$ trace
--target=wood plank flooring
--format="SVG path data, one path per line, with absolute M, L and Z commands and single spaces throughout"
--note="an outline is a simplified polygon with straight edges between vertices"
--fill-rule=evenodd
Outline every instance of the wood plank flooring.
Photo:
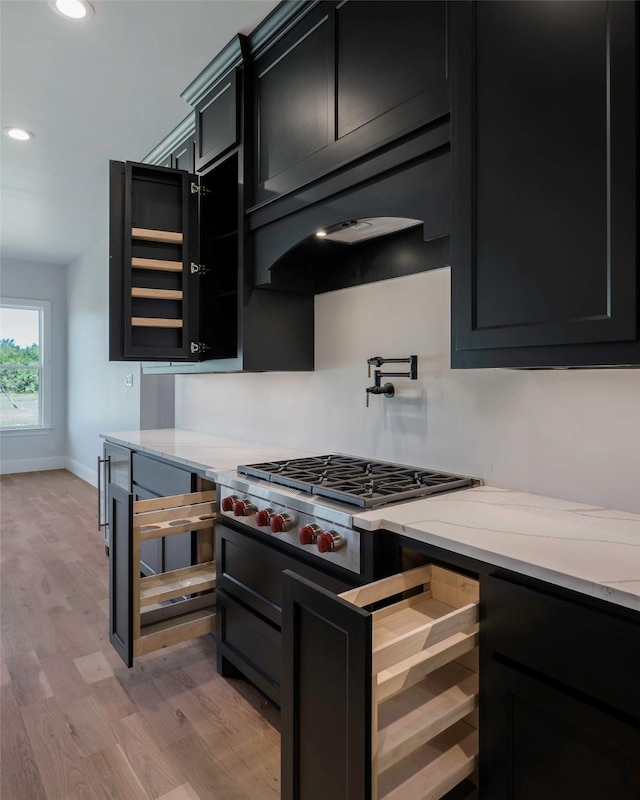
M 0 797 L 5 800 L 273 800 L 280 797 L 279 773 L 280 753 L 279 713 L 245 682 L 220 678 L 215 669 L 215 643 L 207 636 L 139 658 L 134 669 L 127 669 L 108 643 L 108 563 L 96 520 L 97 490 L 65 470 L 2 476 L 0 480 L 0 606 L 1 628 L 0 671 Z

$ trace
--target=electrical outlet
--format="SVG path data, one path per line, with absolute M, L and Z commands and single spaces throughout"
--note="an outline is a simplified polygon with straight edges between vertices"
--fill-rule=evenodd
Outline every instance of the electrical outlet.
M 133 387 L 133 374 L 125 374 L 124 386 L 128 387 Z

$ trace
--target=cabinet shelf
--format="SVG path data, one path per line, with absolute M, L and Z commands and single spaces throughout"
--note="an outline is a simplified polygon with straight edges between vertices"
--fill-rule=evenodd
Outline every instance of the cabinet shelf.
M 437 800 L 442 797 L 464 779 L 472 775 L 476 767 L 478 748 L 478 731 L 461 720 L 402 761 L 384 772 L 378 778 L 378 800 Z
M 139 228 L 134 227 L 131 231 L 131 237 L 134 239 L 154 242 L 174 244 L 182 244 L 183 240 L 183 234 L 179 232 L 164 231 L 151 229 Z
M 183 292 L 180 290 L 172 290 L 148 288 L 133 287 L 131 291 L 132 298 L 158 299 L 177 300 L 183 300 Z
M 208 562 L 146 577 L 140 579 L 140 607 L 144 607 L 198 592 L 203 592 L 216 587 L 216 565 L 214 561 Z
M 134 641 L 134 656 L 140 656 L 171 645 L 180 643 L 197 636 L 205 635 L 212 632 L 216 629 L 216 613 L 214 608 L 202 609 L 171 619 L 152 624 L 141 629 L 139 638 Z
M 132 268 L 159 271 L 182 272 L 183 266 L 182 262 L 178 261 L 137 257 L 132 257 L 131 262 Z
M 397 763 L 474 710 L 476 705 L 478 689 L 478 675 L 460 664 L 452 661 L 412 687 L 380 704 L 378 708 L 378 771 L 382 772 Z
M 156 318 L 148 317 L 133 317 L 131 323 L 133 327 L 173 328 L 183 328 L 183 319 L 177 319 Z

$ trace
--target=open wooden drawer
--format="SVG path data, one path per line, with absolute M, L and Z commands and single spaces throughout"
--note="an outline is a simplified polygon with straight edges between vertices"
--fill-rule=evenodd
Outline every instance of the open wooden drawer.
M 136 501 L 131 494 L 111 483 L 109 491 L 111 529 L 110 558 L 110 641 L 128 666 L 132 666 L 133 658 L 215 630 L 215 607 L 216 565 L 214 560 L 215 490 Z M 198 564 L 146 577 L 140 575 L 140 543 L 148 539 L 173 535 L 192 531 L 198 531 Z
M 475 772 L 478 752 L 477 706 L 478 581 L 433 565 L 426 565 L 335 596 L 292 573 L 285 573 L 283 619 L 284 667 L 282 707 L 283 745 L 282 797 L 286 800 L 319 800 L 327 797 L 354 800 L 437 800 Z

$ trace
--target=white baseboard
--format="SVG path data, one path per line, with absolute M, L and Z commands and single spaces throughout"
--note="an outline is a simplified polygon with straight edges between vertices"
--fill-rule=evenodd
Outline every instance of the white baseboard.
M 95 487 L 97 487 L 97 472 L 95 467 L 92 469 L 81 463 L 69 457 L 65 459 L 65 468 L 86 482 Z
M 0 460 L 0 474 L 6 474 L 63 469 L 67 467 L 67 458 L 63 456 L 56 456 L 52 457 L 48 457 L 8 460 Z

